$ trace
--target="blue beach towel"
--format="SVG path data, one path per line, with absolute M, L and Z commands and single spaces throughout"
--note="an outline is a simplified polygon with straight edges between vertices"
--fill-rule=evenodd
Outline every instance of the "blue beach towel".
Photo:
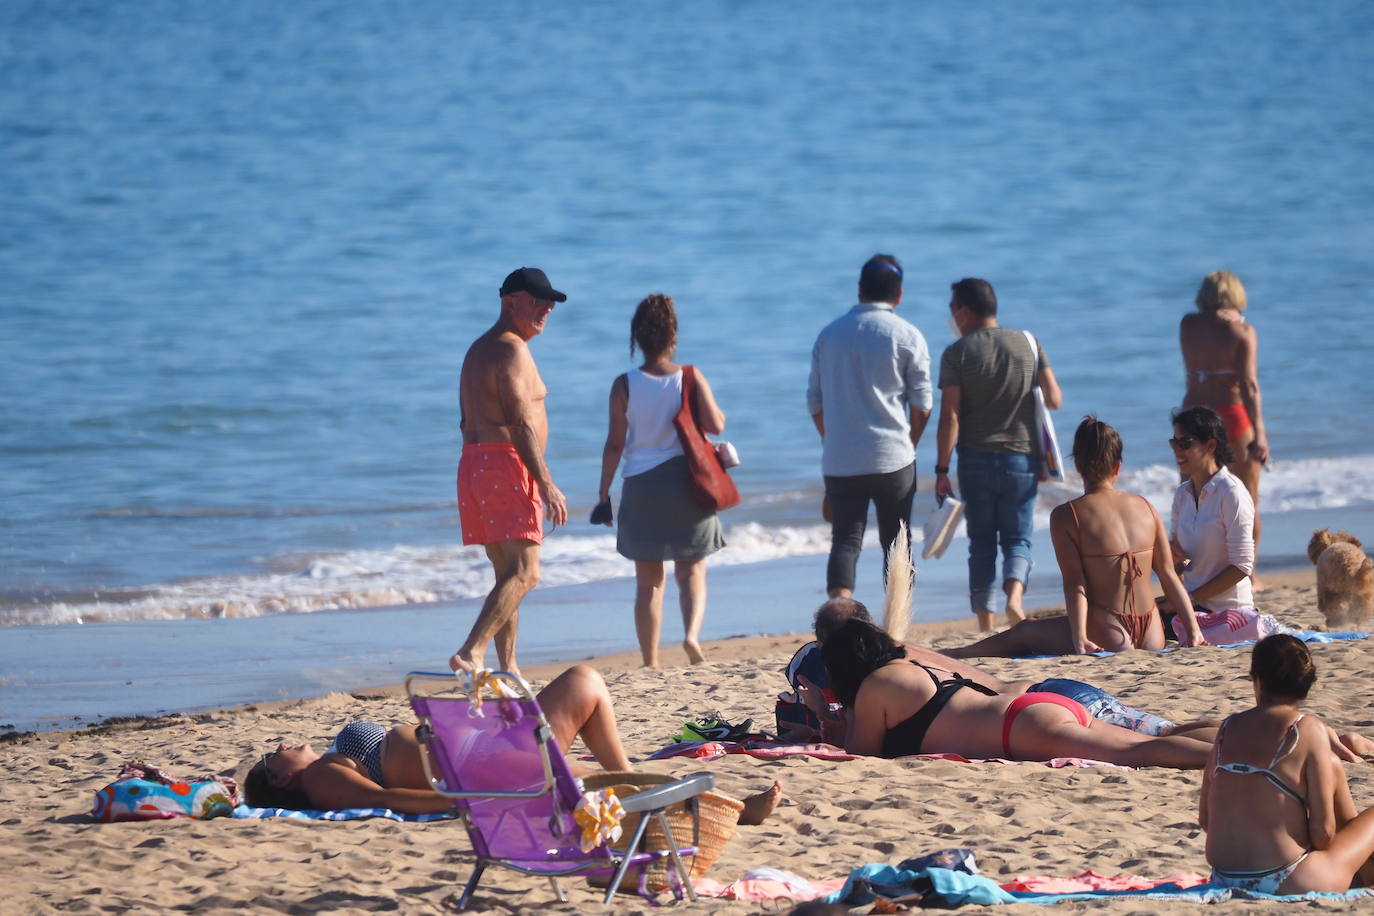
M 275 817 L 332 821 L 340 821 L 376 817 L 388 818 L 397 821 L 424 822 L 453 819 L 457 814 L 437 813 L 413 815 L 400 813 L 388 808 L 358 808 L 335 810 L 301 810 L 267 807 L 256 807 L 240 804 L 232 812 L 233 818 L 271 818 Z
M 827 897 L 826 902 L 843 902 L 858 881 L 889 886 L 898 885 L 924 886 L 930 888 L 922 901 L 922 907 L 1023 903 L 1045 905 L 1049 904 L 1124 897 L 1214 903 L 1235 899 L 1247 899 L 1281 901 L 1300 901 L 1305 900 L 1343 902 L 1374 897 L 1374 889 L 1356 889 L 1342 893 L 1312 893 L 1278 896 L 1209 884 L 1182 888 L 1175 884 L 1163 884 L 1149 889 L 1085 891 L 1059 894 L 1004 890 L 994 881 L 984 876 L 937 867 L 909 870 L 883 864 L 870 864 L 854 869 L 841 890 Z
M 1326 643 L 1369 638 L 1370 634 L 1363 632 L 1322 632 L 1306 630 L 1284 630 L 1285 633 L 1306 643 Z M 1211 646 L 1207 648 L 1232 649 L 1252 646 L 1256 643 L 1252 640 L 1228 644 Z M 1032 655 L 1028 656 L 1015 656 L 1019 658 L 1033 659 L 1062 657 L 1058 655 Z M 1110 657 L 1117 653 L 1105 651 L 1086 653 L 1096 657 Z M 1174 646 L 1159 650 L 1156 654 L 1164 654 L 1178 651 L 1181 647 Z

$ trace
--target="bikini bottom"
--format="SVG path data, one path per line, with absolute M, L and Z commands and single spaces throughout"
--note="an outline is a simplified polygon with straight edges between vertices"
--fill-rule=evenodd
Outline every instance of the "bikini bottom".
M 1279 887 L 1310 854 L 1310 850 L 1304 852 L 1292 863 L 1272 869 L 1261 871 L 1234 871 L 1228 872 L 1213 868 L 1209 883 L 1267 894 L 1277 895 Z
M 1112 611 L 1107 611 L 1118 622 L 1135 648 L 1142 648 L 1149 632 L 1154 613 L 1134 614 Z
M 1212 408 L 1222 420 L 1226 430 L 1228 441 L 1233 442 L 1252 429 L 1252 423 L 1248 413 L 1243 403 L 1233 403 Z
M 1048 703 L 1061 706 L 1073 712 L 1080 725 L 1087 726 L 1091 718 L 1083 705 L 1070 698 L 1058 694 L 1031 692 L 1016 696 L 1005 711 L 1002 733 L 1002 745 L 1004 757 L 1008 759 L 1016 759 L 1012 754 L 1010 743 L 1010 734 L 1015 720 L 1023 709 L 1041 703 Z

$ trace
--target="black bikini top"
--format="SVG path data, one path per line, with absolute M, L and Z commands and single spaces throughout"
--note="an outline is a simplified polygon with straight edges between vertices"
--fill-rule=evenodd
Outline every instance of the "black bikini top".
M 925 671 L 931 678 L 936 687 L 935 694 L 914 714 L 889 730 L 883 740 L 881 756 L 888 758 L 919 754 L 927 731 L 954 694 L 966 687 L 988 696 L 997 696 L 996 691 L 958 674 L 954 674 L 948 679 L 942 681 L 931 669 L 913 660 L 908 661 Z

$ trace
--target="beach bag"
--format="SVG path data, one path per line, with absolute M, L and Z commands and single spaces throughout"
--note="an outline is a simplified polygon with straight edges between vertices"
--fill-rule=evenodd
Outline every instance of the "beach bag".
M 689 485 L 694 499 L 700 507 L 708 511 L 715 512 L 735 506 L 740 502 L 740 497 L 733 481 L 722 465 L 716 449 L 701 431 L 694 416 L 695 374 L 692 366 L 685 364 L 682 368 L 682 384 L 683 402 L 673 421 L 677 430 L 689 471 Z
M 775 705 L 775 722 L 778 733 L 782 734 L 800 727 L 808 728 L 819 735 L 822 727 L 820 720 L 800 698 L 800 676 L 804 676 L 822 690 L 824 698 L 833 708 L 838 705 L 837 700 L 830 688 L 828 674 L 822 661 L 819 644 L 813 641 L 801 647 L 789 662 L 783 672 L 793 690 L 779 693 Z
M 169 776 L 160 769 L 140 762 L 128 762 L 115 781 L 96 792 L 91 818 L 100 822 L 186 818 L 207 819 L 220 816 L 229 816 L 238 803 L 238 786 L 232 778 L 207 776 L 184 780 Z
M 1033 383 L 1032 392 L 1034 398 L 1036 427 L 1034 446 L 1039 462 L 1038 479 L 1042 482 L 1051 481 L 1064 482 L 1064 464 L 1051 413 L 1045 402 L 1043 394 L 1037 381 Z M 1033 366 L 1033 379 L 1038 378 L 1038 346 L 1032 334 L 1028 331 L 1022 331 L 1031 347 Z

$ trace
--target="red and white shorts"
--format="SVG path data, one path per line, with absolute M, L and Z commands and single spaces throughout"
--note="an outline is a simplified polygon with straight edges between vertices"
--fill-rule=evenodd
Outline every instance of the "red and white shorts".
M 543 538 L 543 501 L 537 486 L 514 446 L 508 443 L 464 444 L 457 472 L 457 489 L 463 545 L 486 544 L 515 540 L 527 540 L 539 545 Z

